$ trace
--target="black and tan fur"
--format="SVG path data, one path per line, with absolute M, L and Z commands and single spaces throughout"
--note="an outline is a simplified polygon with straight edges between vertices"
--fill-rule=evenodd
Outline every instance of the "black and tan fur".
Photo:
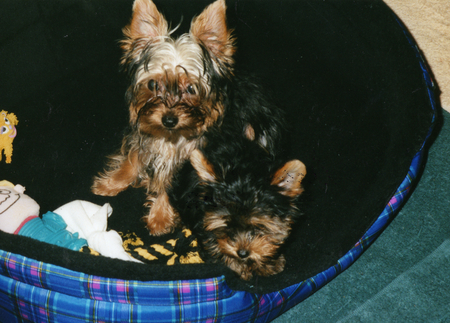
M 260 88 L 249 79 L 234 70 L 235 39 L 226 22 L 226 6 L 224 0 L 218 0 L 207 7 L 200 15 L 193 19 L 189 32 L 177 38 L 172 38 L 168 23 L 151 0 L 135 0 L 131 22 L 124 30 L 125 39 L 120 43 L 124 52 L 121 64 L 131 80 L 126 96 L 129 106 L 130 132 L 124 137 L 121 150 L 110 158 L 105 170 L 94 179 L 92 190 L 97 195 L 114 196 L 130 186 L 147 188 L 147 204 L 151 209 L 144 218 L 151 235 L 160 235 L 170 232 L 180 224 L 178 213 L 170 206 L 166 192 L 174 175 L 182 164 L 188 159 L 193 150 L 204 145 L 207 140 L 204 135 L 212 128 L 226 127 L 232 129 L 237 136 L 250 136 L 269 150 L 276 146 L 279 135 L 280 123 L 279 112 L 260 98 Z M 244 102 L 249 99 L 255 101 L 250 104 Z
M 285 259 L 281 251 L 290 234 L 294 224 L 300 215 L 299 206 L 299 197 L 303 191 L 301 183 L 306 173 L 306 167 L 301 161 L 294 159 L 286 162 L 282 157 L 270 154 L 254 142 L 244 138 L 232 140 L 221 134 L 215 138 L 210 135 L 208 145 L 193 152 L 190 159 L 191 163 L 184 166 L 176 176 L 169 194 L 171 203 L 180 213 L 182 221 L 196 234 L 205 252 L 203 258 L 223 263 L 235 272 L 241 279 L 248 280 L 254 275 L 269 276 L 281 272 L 285 265 Z

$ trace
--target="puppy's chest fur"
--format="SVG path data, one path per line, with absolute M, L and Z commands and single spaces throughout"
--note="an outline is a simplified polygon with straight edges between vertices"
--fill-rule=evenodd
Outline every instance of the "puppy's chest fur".
M 142 147 L 139 156 L 141 162 L 143 167 L 139 175 L 142 181 L 146 185 L 149 192 L 154 192 L 158 194 L 165 192 L 175 173 L 189 157 L 192 151 L 203 144 L 203 139 L 188 140 L 182 137 L 175 143 L 169 142 L 163 139 L 148 138 Z

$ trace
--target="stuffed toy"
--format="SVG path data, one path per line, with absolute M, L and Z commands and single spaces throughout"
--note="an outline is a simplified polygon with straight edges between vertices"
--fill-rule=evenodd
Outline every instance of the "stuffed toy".
M 15 127 L 18 124 L 18 120 L 15 114 L 2 110 L 0 113 L 0 162 L 2 159 L 2 152 L 4 152 L 6 159 L 6 163 L 11 163 L 13 150 L 13 141 L 17 134 L 17 131 Z
M 37 202 L 24 193 L 25 189 L 22 185 L 14 185 L 7 181 L 0 181 L 0 230 L 5 232 L 29 237 L 41 241 L 67 248 L 78 252 L 84 247 L 88 246 L 104 256 L 130 261 L 139 262 L 124 251 L 122 239 L 116 231 L 106 231 L 107 221 L 112 212 L 112 207 L 108 204 L 100 206 L 84 201 L 74 201 L 62 206 L 53 212 L 47 212 L 40 219 L 39 214 L 40 207 Z
M 39 216 L 40 207 L 34 200 L 24 193 L 25 189 L 22 185 L 15 185 L 3 180 L 0 184 L 0 229 L 5 232 L 29 237 L 41 241 L 53 244 L 73 250 L 80 250 L 83 246 L 87 246 L 87 240 L 78 238 L 78 234 L 73 234 L 65 230 L 66 226 L 65 222 L 58 214 L 51 212 L 44 214 L 41 220 Z

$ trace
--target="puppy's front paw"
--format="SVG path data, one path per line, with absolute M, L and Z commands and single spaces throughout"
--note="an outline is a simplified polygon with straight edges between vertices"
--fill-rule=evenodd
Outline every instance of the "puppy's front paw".
M 172 227 L 170 223 L 158 220 L 154 220 L 156 219 L 154 217 L 153 220 L 149 221 L 150 216 L 146 216 L 143 218 L 145 222 L 146 221 L 147 225 L 147 229 L 149 230 L 150 235 L 157 236 L 159 236 L 173 232 L 174 228 Z
M 95 195 L 108 196 L 115 196 L 128 187 L 128 185 L 111 180 L 111 178 L 96 177 L 92 186 L 91 185 L 91 190 Z
M 169 202 L 167 194 L 164 193 L 156 198 L 156 200 L 151 204 L 151 208 L 148 216 L 146 216 L 142 219 L 145 221 L 150 234 L 153 235 L 158 236 L 173 232 L 180 222 L 179 217 L 177 213 L 172 207 Z
M 104 171 L 94 178 L 94 182 L 91 188 L 92 192 L 97 195 L 108 196 L 115 196 L 126 189 L 137 181 L 139 170 L 138 172 L 139 165 L 138 156 L 138 152 L 129 155 L 120 155 L 110 156 L 110 161 L 107 168 Z

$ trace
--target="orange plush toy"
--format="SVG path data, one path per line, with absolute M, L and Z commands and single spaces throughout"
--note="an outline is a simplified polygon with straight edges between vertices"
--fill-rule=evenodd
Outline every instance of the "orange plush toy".
M 18 123 L 18 120 L 15 114 L 2 110 L 0 113 L 0 162 L 2 159 L 2 153 L 3 151 L 6 157 L 6 163 L 11 163 L 11 161 L 13 150 L 13 141 L 17 134 L 17 131 L 15 127 Z

